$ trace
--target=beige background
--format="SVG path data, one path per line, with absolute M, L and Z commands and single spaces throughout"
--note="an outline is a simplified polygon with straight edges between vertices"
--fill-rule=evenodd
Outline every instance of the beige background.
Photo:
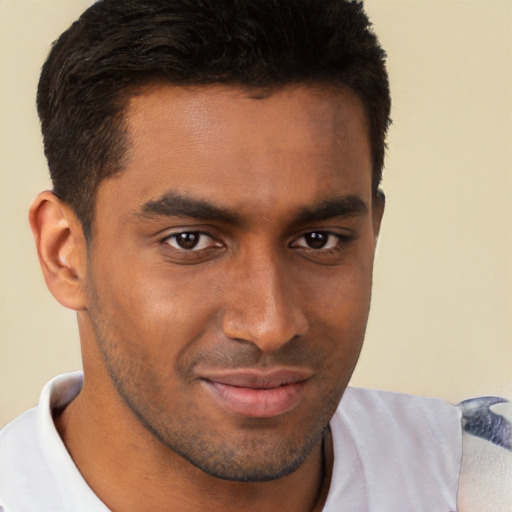
M 512 35 L 512 1 L 375 0 L 365 2 L 382 42 L 388 53 L 394 105 L 384 186 L 388 202 L 376 267 L 374 298 L 366 344 L 352 384 L 443 397 L 454 402 L 474 395 L 495 394 L 512 398 Z M 90 2 L 77 0 L 46 1 L 0 0 L 0 426 L 36 402 L 42 385 L 54 375 L 81 367 L 74 314 L 61 308 L 46 291 L 36 258 L 26 218 L 27 206 L 38 191 L 49 186 L 33 99 L 40 67 L 51 43 Z

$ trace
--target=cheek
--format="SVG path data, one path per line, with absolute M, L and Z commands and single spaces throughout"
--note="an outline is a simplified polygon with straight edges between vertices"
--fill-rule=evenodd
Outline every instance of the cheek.
M 372 263 L 365 260 L 364 255 L 360 259 L 357 255 L 352 257 L 353 261 L 314 275 L 308 276 L 303 280 L 307 307 L 311 308 L 321 317 L 324 324 L 340 327 L 344 330 L 352 328 L 358 329 L 365 324 L 368 316 L 372 285 Z
M 171 357 L 176 357 L 206 331 L 210 329 L 215 319 L 215 313 L 219 299 L 217 288 L 203 278 L 199 283 L 186 268 L 173 273 L 167 265 L 138 266 L 119 263 L 116 267 L 103 266 L 92 277 L 96 315 L 104 326 L 103 338 L 122 341 L 124 351 L 137 352 L 137 357 L 154 358 L 157 362 L 165 358 L 167 365 Z
M 366 251 L 355 255 L 347 263 L 331 270 L 330 274 L 318 275 L 305 281 L 306 297 L 304 307 L 308 308 L 308 315 L 312 330 L 311 334 L 314 339 L 323 339 L 328 346 L 324 346 L 324 350 L 330 354 L 326 362 L 329 367 L 328 373 L 340 375 L 350 375 L 353 370 L 361 349 L 366 329 L 370 306 L 372 283 L 372 259 Z

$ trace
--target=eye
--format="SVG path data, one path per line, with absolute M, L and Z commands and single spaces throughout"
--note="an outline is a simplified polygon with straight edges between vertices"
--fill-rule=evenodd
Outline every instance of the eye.
M 295 241 L 293 242 L 292 246 L 317 250 L 325 250 L 332 249 L 338 246 L 341 237 L 340 236 L 327 231 L 313 231 L 303 235 Z
M 198 251 L 214 247 L 222 247 L 222 245 L 209 235 L 198 231 L 185 231 L 170 235 L 162 241 L 165 243 L 176 249 L 184 251 Z

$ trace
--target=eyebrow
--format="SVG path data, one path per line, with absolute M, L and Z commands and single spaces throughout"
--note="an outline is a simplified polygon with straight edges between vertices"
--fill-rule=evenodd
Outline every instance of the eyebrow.
M 368 207 L 364 201 L 357 195 L 348 195 L 344 196 L 339 196 L 327 199 L 311 207 L 302 208 L 295 219 L 298 224 L 322 221 L 334 218 L 344 218 L 349 217 L 362 216 L 368 213 Z
M 177 193 L 169 192 L 157 199 L 146 202 L 136 214 L 136 216 L 149 219 L 157 217 L 175 217 L 188 218 L 196 220 L 206 220 L 217 221 L 235 224 L 240 224 L 240 220 L 236 214 L 227 208 L 215 206 L 208 202 L 203 200 L 194 198 Z
M 222 222 L 237 225 L 243 225 L 242 218 L 228 208 L 216 206 L 204 200 L 187 196 L 174 192 L 167 192 L 157 199 L 146 202 L 135 215 L 142 218 L 150 219 L 158 217 L 172 217 L 187 218 L 195 220 L 201 220 Z M 344 218 L 364 215 L 369 211 L 365 202 L 358 195 L 344 195 L 329 198 L 311 206 L 300 209 L 294 219 L 293 224 L 301 224 L 322 221 L 334 218 Z

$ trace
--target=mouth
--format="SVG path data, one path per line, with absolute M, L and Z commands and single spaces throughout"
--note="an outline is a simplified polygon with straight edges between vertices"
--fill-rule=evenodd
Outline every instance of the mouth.
M 207 372 L 201 375 L 201 380 L 206 389 L 218 405 L 230 411 L 247 417 L 260 418 L 271 418 L 288 412 L 298 406 L 304 395 L 305 386 L 313 374 L 309 371 L 298 369 L 284 368 L 286 369 L 273 369 L 269 371 L 262 371 L 250 369 L 241 369 L 226 371 L 219 371 Z

